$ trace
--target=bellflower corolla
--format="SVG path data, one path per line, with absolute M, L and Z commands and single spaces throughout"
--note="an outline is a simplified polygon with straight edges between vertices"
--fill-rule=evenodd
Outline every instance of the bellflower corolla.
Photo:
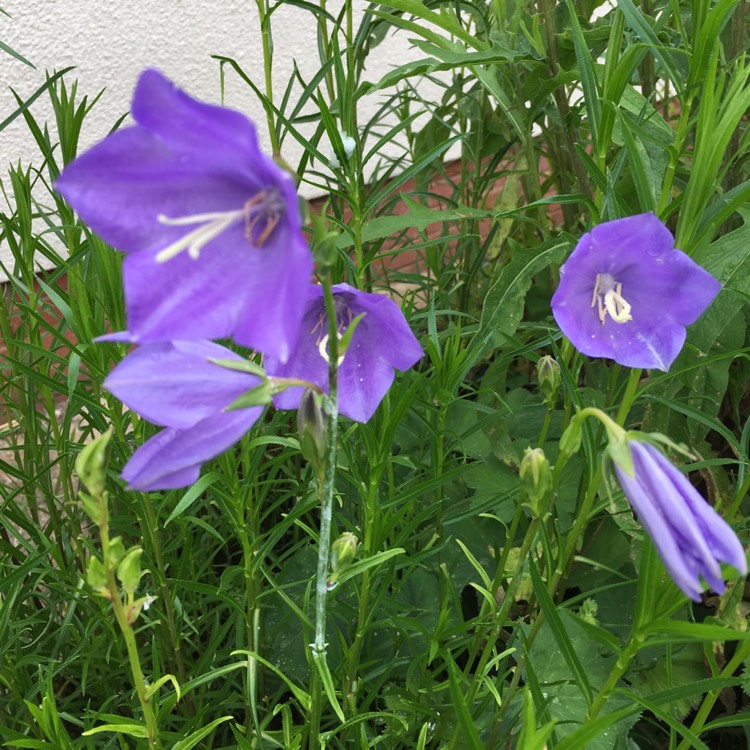
M 699 601 L 702 588 L 700 578 L 704 579 L 713 590 L 720 594 L 724 592 L 725 586 L 719 562 L 726 562 L 743 574 L 747 575 L 747 563 L 743 547 L 733 530 L 701 496 L 686 477 L 657 448 L 646 442 L 630 439 L 629 444 L 633 465 L 633 476 L 629 475 L 624 468 L 615 463 L 615 472 L 626 496 L 655 545 L 669 574 L 681 590 L 693 600 Z
M 713 301 L 721 287 L 718 281 L 681 251 L 675 249 L 672 233 L 652 212 L 600 224 L 582 237 L 561 270 L 560 284 L 552 299 L 553 314 L 562 331 L 579 351 L 589 356 L 610 358 L 627 367 L 667 370 L 682 348 L 686 337 L 685 327 L 695 321 Z
M 261 379 L 253 374 L 230 370 L 210 360 L 242 359 L 230 350 L 208 341 L 171 341 L 144 344 L 127 355 L 106 379 L 104 385 L 111 393 L 144 418 L 165 428 L 137 449 L 124 468 L 121 476 L 128 482 L 128 488 L 147 491 L 188 486 L 198 479 L 201 464 L 220 454 L 241 438 L 260 416 L 263 407 L 254 407 L 232 411 L 225 410 L 236 398 L 261 383 Z
M 363 313 L 338 371 L 339 406 L 341 413 L 359 422 L 368 422 L 393 382 L 395 369 L 408 370 L 423 356 L 423 351 L 396 303 L 385 296 L 358 291 L 344 282 L 333 287 L 339 334 L 343 333 L 354 318 Z M 327 391 L 328 383 L 328 327 L 322 288 L 311 284 L 298 340 L 292 348 L 292 353 L 286 365 L 267 356 L 265 360 L 266 371 L 273 376 L 304 379 Z M 274 398 L 277 408 L 298 408 L 303 389 L 295 386 L 286 390 Z
M 141 75 L 134 94 L 131 113 L 137 124 L 116 131 L 67 166 L 55 185 L 87 224 L 106 241 L 127 254 L 123 269 L 129 340 L 141 343 L 160 340 L 234 337 L 237 342 L 285 360 L 297 335 L 313 260 L 301 231 L 301 222 L 294 181 L 259 149 L 255 128 L 241 113 L 195 100 L 177 88 L 158 71 L 151 69 Z

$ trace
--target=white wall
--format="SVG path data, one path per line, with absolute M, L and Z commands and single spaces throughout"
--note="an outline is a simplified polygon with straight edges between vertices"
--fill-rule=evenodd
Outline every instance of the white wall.
M 208 101 L 220 102 L 219 63 L 209 57 L 212 53 L 233 57 L 258 86 L 263 87 L 263 64 L 261 40 L 255 0 L 161 0 L 0 0 L 0 6 L 13 17 L 0 16 L 0 39 L 36 65 L 36 71 L 0 51 L 0 122 L 17 107 L 8 87 L 12 86 L 23 99 L 29 96 L 45 81 L 45 71 L 74 65 L 77 69 L 66 75 L 66 81 L 79 80 L 79 93 L 91 96 L 106 88 L 104 95 L 85 122 L 82 143 L 85 147 L 104 137 L 118 117 L 127 112 L 135 80 L 143 67 L 157 66 L 189 93 Z M 294 6 L 284 6 L 273 14 L 274 59 L 273 73 L 276 90 L 281 93 L 290 75 L 294 60 L 308 78 L 318 69 L 316 23 L 310 13 Z M 39 157 L 22 117 L 0 133 L 0 180 L 5 181 L 8 163 L 39 163 Z M 422 56 L 403 32 L 390 36 L 372 52 L 367 65 L 367 80 L 376 81 L 392 67 Z M 227 68 L 224 103 L 249 115 L 258 125 L 263 143 L 267 145 L 262 108 L 251 89 Z M 381 97 L 374 95 L 364 100 L 359 120 L 364 121 L 376 108 Z M 47 118 L 51 110 L 42 96 L 31 108 L 38 122 Z M 301 152 L 289 137 L 282 155 L 294 166 Z M 364 0 L 355 0 L 359 17 L 367 4 Z M 328 0 L 329 11 L 341 6 L 341 0 Z M 7 249 L 0 248 L 0 258 L 7 261 Z

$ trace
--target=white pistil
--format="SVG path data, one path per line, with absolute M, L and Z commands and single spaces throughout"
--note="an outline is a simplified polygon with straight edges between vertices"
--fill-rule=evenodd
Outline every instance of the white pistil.
M 631 306 L 622 295 L 622 283 L 618 283 L 610 274 L 597 274 L 592 298 L 591 307 L 597 306 L 599 318 L 603 326 L 608 313 L 614 322 L 620 324 L 625 323 L 633 319 L 631 315 Z
M 234 211 L 207 213 L 175 218 L 159 215 L 157 218 L 160 223 L 170 226 L 188 226 L 194 224 L 200 224 L 197 228 L 189 232 L 159 252 L 156 256 L 156 262 L 164 262 L 178 255 L 186 249 L 191 259 L 198 259 L 201 249 L 237 221 L 243 218 L 245 213 L 244 209 Z
M 321 338 L 318 344 L 318 350 L 321 356 L 325 361 L 326 363 L 330 363 L 330 359 L 328 353 L 327 345 L 329 340 L 329 335 L 327 334 Z M 344 355 L 338 356 L 338 366 L 340 366 L 344 360 Z M 342 333 L 337 333 L 337 337 L 340 342 L 342 337 Z

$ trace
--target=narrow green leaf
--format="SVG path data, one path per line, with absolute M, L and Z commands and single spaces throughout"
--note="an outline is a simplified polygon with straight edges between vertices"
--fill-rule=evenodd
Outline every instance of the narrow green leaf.
M 145 726 L 133 723 L 109 724 L 101 725 L 83 732 L 81 736 L 89 736 L 103 732 L 114 732 L 140 738 L 148 738 L 148 732 Z
M 570 668 L 577 684 L 590 706 L 593 692 L 586 673 L 574 649 L 555 604 L 551 598 L 533 560 L 530 560 L 528 568 L 530 573 L 535 593 L 553 636 L 561 651 L 563 657 Z
M 177 742 L 172 746 L 172 750 L 190 750 L 215 729 L 220 724 L 235 718 L 231 715 L 227 715 L 214 720 L 207 725 L 193 732 L 186 738 Z
M 486 750 L 486 746 L 478 732 L 469 707 L 466 702 L 466 691 L 465 686 L 461 684 L 462 673 L 455 664 L 449 652 L 444 652 L 444 658 L 448 669 L 451 695 L 453 706 L 456 712 L 457 722 L 462 735 L 462 746 L 474 750 Z

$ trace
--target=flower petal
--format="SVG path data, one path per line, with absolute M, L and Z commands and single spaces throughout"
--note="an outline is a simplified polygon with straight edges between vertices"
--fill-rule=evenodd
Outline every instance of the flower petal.
M 737 535 L 731 527 L 701 495 L 690 482 L 688 478 L 673 465 L 660 451 L 654 449 L 650 452 L 659 467 L 669 479 L 689 507 L 695 521 L 716 559 L 730 565 L 743 575 L 748 573 L 747 559 L 744 549 Z
M 178 88 L 157 69 L 147 69 L 140 76 L 134 92 L 131 112 L 137 123 L 166 143 L 176 152 L 183 152 L 207 161 L 215 168 L 219 168 L 228 174 L 253 174 L 257 176 L 257 184 L 261 186 L 273 180 L 279 168 L 259 150 L 255 127 L 242 113 L 220 106 L 209 104 L 195 99 Z
M 699 602 L 702 589 L 694 568 L 682 553 L 670 527 L 655 504 L 655 500 L 638 481 L 638 477 L 631 477 L 615 463 L 615 472 L 627 498 L 654 544 L 669 574 L 681 590 L 691 599 Z
M 240 343 L 285 359 L 297 334 L 313 261 L 302 232 L 296 189 L 292 178 L 259 150 L 254 127 L 242 114 L 192 99 L 155 70 L 148 70 L 141 76 L 132 102 L 136 125 L 116 132 L 70 163 L 58 180 L 57 187 L 95 232 L 128 255 L 123 266 L 128 327 L 135 341 L 234 337 Z
M 663 472 L 661 463 L 656 460 L 657 454 L 661 455 L 657 448 L 647 443 L 635 441 L 631 441 L 630 446 L 639 483 L 654 500 L 656 508 L 669 526 L 673 536 L 677 541 L 683 560 L 695 560 L 695 568 L 714 590 L 722 593 L 725 587 L 721 574 L 721 569 L 702 533 L 701 525 L 697 523 L 690 505 L 685 500 L 680 488 L 675 487 L 669 476 Z
M 237 397 L 259 384 L 261 380 L 252 374 L 234 371 L 211 362 L 210 359 L 230 359 L 241 361 L 241 357 L 228 349 L 207 341 L 173 341 L 147 344 L 131 352 L 109 375 L 104 384 L 106 388 L 129 407 L 148 420 L 156 424 L 177 428 L 187 428 L 230 405 Z
M 399 306 L 390 298 L 382 294 L 360 292 L 347 284 L 339 284 L 332 287 L 335 294 L 352 294 L 349 304 L 356 316 L 365 312 L 365 317 L 360 324 L 368 323 L 367 329 L 372 332 L 370 337 L 376 340 L 371 341 L 382 354 L 393 368 L 403 371 L 410 369 L 424 354 L 423 350 L 408 324 Z M 389 346 L 383 346 L 383 342 L 388 342 Z
M 297 336 L 312 268 L 312 257 L 299 233 L 282 233 L 265 247 L 258 249 L 243 246 L 243 228 L 237 227 L 228 231 L 212 245 L 208 245 L 197 260 L 184 253 L 160 264 L 145 254 L 128 255 L 122 265 L 129 327 L 138 343 L 183 338 L 222 338 L 232 335 L 238 343 L 284 359 Z
M 188 486 L 198 479 L 201 464 L 217 456 L 230 447 L 246 433 L 262 413 L 260 406 L 248 409 L 218 414 L 207 418 L 186 429 L 166 428 L 149 440 L 136 451 L 124 468 L 121 475 L 127 482 L 128 489 L 147 491 Z

